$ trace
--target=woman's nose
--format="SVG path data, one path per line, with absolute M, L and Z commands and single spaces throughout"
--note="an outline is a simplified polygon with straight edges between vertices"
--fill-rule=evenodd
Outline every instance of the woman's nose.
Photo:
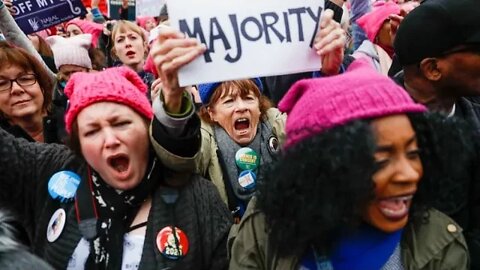
M 421 170 L 418 169 L 417 166 L 416 162 L 420 163 L 418 166 L 422 166 L 419 160 L 415 160 L 415 161 L 409 159 L 405 157 L 398 161 L 397 166 L 396 164 L 397 170 L 393 180 L 397 182 L 409 183 L 410 182 L 418 182 L 420 179 L 422 175 L 421 174 Z
M 119 145 L 120 143 L 120 142 L 114 131 L 110 129 L 108 129 L 104 131 L 105 141 L 104 141 L 106 149 L 107 148 L 113 148 Z

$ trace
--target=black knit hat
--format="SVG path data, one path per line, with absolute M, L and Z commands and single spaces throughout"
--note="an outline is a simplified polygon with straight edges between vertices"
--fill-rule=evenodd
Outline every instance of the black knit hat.
M 459 45 L 467 45 L 472 44 L 480 46 L 480 0 L 426 0 L 422 4 L 407 15 L 400 25 L 394 43 L 394 49 L 399 61 L 402 66 L 419 63 L 425 58 L 438 56 L 447 51 Z

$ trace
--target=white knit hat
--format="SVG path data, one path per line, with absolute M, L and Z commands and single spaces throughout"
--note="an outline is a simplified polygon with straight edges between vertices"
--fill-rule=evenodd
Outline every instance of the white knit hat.
M 91 69 L 92 65 L 91 60 L 88 53 L 91 43 L 91 34 L 81 34 L 68 38 L 64 38 L 60 36 L 49 36 L 46 40 L 50 45 L 54 55 L 54 61 L 57 69 L 66 64 L 74 65 Z

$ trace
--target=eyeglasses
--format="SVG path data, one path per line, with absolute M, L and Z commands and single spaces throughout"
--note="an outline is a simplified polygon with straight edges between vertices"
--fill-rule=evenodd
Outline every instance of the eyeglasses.
M 15 79 L 9 79 L 0 77 L 0 92 L 2 92 L 13 89 L 12 88 L 13 82 L 16 82 L 19 86 L 24 87 L 34 85 L 37 81 L 36 76 L 33 74 L 25 74 Z

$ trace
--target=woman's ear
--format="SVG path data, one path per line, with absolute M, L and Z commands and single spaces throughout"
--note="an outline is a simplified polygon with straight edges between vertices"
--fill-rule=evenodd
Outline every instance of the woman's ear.
M 214 118 L 215 114 L 214 111 L 209 107 L 207 107 L 207 111 L 211 120 L 214 122 L 216 122 L 215 117 Z

